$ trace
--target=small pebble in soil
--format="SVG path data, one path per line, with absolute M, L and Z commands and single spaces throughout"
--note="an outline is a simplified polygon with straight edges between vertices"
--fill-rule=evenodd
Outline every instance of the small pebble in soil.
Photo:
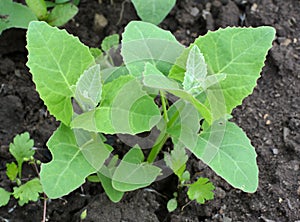
M 226 193 L 222 188 L 218 187 L 216 187 L 215 192 L 215 194 L 216 198 L 223 199 L 226 197 Z
M 108 22 L 106 18 L 101 14 L 96 13 L 94 17 L 94 31 L 98 33 L 101 32 L 102 32 L 102 31 L 108 24 Z
M 279 150 L 276 148 L 270 148 L 272 149 L 272 153 L 275 155 L 278 155 L 279 154 Z

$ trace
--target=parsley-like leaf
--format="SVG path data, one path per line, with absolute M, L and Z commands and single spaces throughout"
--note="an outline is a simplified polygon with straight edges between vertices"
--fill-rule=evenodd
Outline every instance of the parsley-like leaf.
M 206 178 L 199 178 L 195 183 L 191 184 L 189 188 L 187 193 L 189 198 L 192 200 L 196 200 L 199 203 L 204 204 L 205 202 L 205 200 L 212 200 L 214 197 L 214 193 L 211 191 L 215 189 L 214 185 Z
M 24 184 L 19 187 L 14 187 L 14 190 L 13 194 L 16 199 L 20 199 L 19 200 L 18 202 L 20 206 L 22 206 L 30 201 L 37 201 L 39 197 L 39 193 L 43 193 L 43 189 L 38 178 L 35 178 L 31 180 Z
M 24 159 L 29 159 L 34 155 L 34 151 L 32 148 L 34 144 L 34 141 L 30 139 L 29 133 L 27 132 L 22 134 L 21 134 L 14 137 L 13 143 L 11 143 L 9 147 L 9 151 L 14 157 L 17 161 L 19 169 L 21 169 Z

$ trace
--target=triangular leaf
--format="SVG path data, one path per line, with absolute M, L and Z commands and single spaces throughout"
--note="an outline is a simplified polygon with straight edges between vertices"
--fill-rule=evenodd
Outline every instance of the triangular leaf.
M 255 192 L 258 186 L 258 169 L 256 161 L 256 153 L 245 133 L 238 126 L 231 122 L 216 122 L 199 135 L 197 146 L 191 150 L 195 155 L 215 171 L 220 176 L 233 186 L 247 192 Z
M 62 124 L 61 124 L 49 140 L 47 145 L 52 154 L 53 158 L 51 162 L 42 165 L 40 174 L 41 182 L 45 192 L 49 198 L 58 198 L 67 194 L 74 190 L 84 183 L 87 176 L 99 170 L 109 155 L 110 151 L 98 138 L 93 144 L 93 140 L 89 140 L 85 144 L 83 140 L 77 140 L 75 133 L 68 127 Z M 81 146 L 78 146 L 79 141 L 81 141 Z M 89 147 L 90 144 L 93 147 Z
M 27 37 L 27 48 L 29 53 L 27 65 L 30 69 L 33 76 L 33 81 L 35 82 L 37 90 L 42 98 L 51 114 L 68 126 L 70 122 L 73 113 L 72 108 L 71 99 L 74 95 L 73 89 L 79 77 L 88 67 L 94 63 L 94 59 L 89 50 L 89 48 L 83 45 L 78 38 L 70 35 L 65 30 L 61 30 L 50 26 L 44 22 L 31 22 L 28 28 Z
M 138 21 L 131 21 L 126 27 L 124 32 L 122 36 L 122 46 L 121 53 L 125 64 L 131 75 L 140 77 L 144 69 L 144 65 L 147 61 L 156 66 L 162 73 L 167 74 L 174 63 L 176 59 L 182 52 L 184 48 L 169 31 L 166 31 L 152 24 L 144 22 Z
M 202 86 L 207 74 L 207 65 L 206 65 L 204 57 L 197 45 L 193 45 L 189 53 L 186 66 L 186 70 L 184 78 L 183 85 L 184 90 L 189 91 L 194 90 L 192 89 L 198 88 Z
M 272 42 L 275 36 L 275 29 L 270 27 L 246 28 L 228 27 L 225 29 L 220 29 L 213 32 L 209 32 L 205 35 L 198 38 L 178 59 L 170 72 L 169 76 L 182 82 L 184 81 L 184 74 L 186 70 L 186 64 L 189 52 L 189 51 L 193 45 L 197 45 L 203 54 L 208 67 L 208 75 L 225 73 L 227 78 L 219 83 L 221 84 L 210 88 L 211 93 L 215 94 L 220 94 L 225 103 L 220 105 L 225 107 L 224 112 L 230 114 L 233 108 L 241 104 L 243 99 L 251 93 L 256 84 L 257 79 L 258 79 L 268 51 L 272 47 Z M 219 93 L 214 91 L 221 91 Z

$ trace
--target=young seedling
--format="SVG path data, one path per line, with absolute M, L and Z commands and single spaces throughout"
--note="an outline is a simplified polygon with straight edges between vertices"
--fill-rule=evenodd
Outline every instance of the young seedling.
M 187 48 L 180 44 L 172 34 L 150 23 L 134 21 L 129 23 L 122 34 L 121 49 L 123 65 L 116 67 L 104 67 L 94 56 L 102 54 L 96 49 L 91 50 L 75 37 L 44 22 L 30 22 L 27 34 L 28 63 L 36 88 L 49 111 L 61 124 L 48 141 L 47 145 L 52 154 L 52 161 L 41 165 L 40 179 L 45 193 L 50 198 L 58 198 L 67 194 L 82 185 L 87 177 L 92 180 L 101 182 L 105 191 L 111 200 L 115 202 L 119 201 L 125 192 L 149 186 L 153 181 L 168 176 L 167 165 L 178 176 L 181 187 L 188 186 L 188 197 L 200 203 L 213 198 L 213 185 L 204 178 L 199 178 L 195 183 L 190 183 L 189 174 L 185 169 L 189 153 L 193 154 L 234 187 L 251 193 L 256 191 L 258 184 L 258 170 L 255 151 L 245 133 L 234 123 L 229 121 L 232 110 L 243 102 L 241 101 L 252 92 L 260 75 L 267 52 L 271 47 L 276 32 L 270 27 L 246 28 L 232 28 L 220 29 L 199 37 Z M 154 136 L 154 141 L 142 146 L 144 140 L 130 144 L 131 149 L 119 159 L 114 149 L 105 139 L 105 134 L 122 135 L 130 135 L 135 138 L 141 133 L 147 132 Z M 165 144 L 170 138 L 173 144 L 169 155 Z M 169 204 L 169 210 L 176 209 L 174 198 Z M 75 103 L 81 108 L 72 108 Z M 161 159 L 163 152 L 165 157 Z
M 28 132 L 15 136 L 13 143 L 10 144 L 9 149 L 10 153 L 13 155 L 17 162 L 17 164 L 13 162 L 6 164 L 7 168 L 6 173 L 8 177 L 12 182 L 16 182 L 16 186 L 13 187 L 13 192 L 9 192 L 0 187 L 0 207 L 8 204 L 11 195 L 18 200 L 19 205 L 22 206 L 30 201 L 37 201 L 39 198 L 39 194 L 43 192 L 41 184 L 38 178 L 34 178 L 24 183 L 22 179 L 22 166 L 24 162 L 28 162 L 30 164 L 37 164 L 38 160 L 37 162 L 33 157 L 34 153 L 33 147 L 34 143 L 29 137 L 29 133 Z
M 214 196 L 213 190 L 215 188 L 210 181 L 206 178 L 201 177 L 195 182 L 190 184 L 190 173 L 186 169 L 186 162 L 188 161 L 188 157 L 186 153 L 183 145 L 179 146 L 175 146 L 173 150 L 169 153 L 165 152 L 164 158 L 166 165 L 170 167 L 179 180 L 178 188 L 180 193 L 184 187 L 188 187 L 188 191 L 187 193 L 190 200 L 196 200 L 199 204 L 204 204 L 206 200 L 212 200 Z M 173 195 L 174 197 L 167 202 L 167 208 L 169 212 L 175 211 L 178 205 L 177 198 L 178 194 L 176 191 Z

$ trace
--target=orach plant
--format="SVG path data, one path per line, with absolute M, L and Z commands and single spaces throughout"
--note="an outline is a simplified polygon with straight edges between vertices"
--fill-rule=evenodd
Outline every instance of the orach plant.
M 256 161 L 256 153 L 245 133 L 234 123 L 229 121 L 232 110 L 241 103 L 244 98 L 252 93 L 275 35 L 274 29 L 270 27 L 246 28 L 229 27 L 212 32 L 198 38 L 187 48 L 180 44 L 171 33 L 147 22 L 133 21 L 128 24 L 122 36 L 121 47 L 122 65 L 118 67 L 103 65 L 94 57 L 101 54 L 99 49 L 90 49 L 73 36 L 46 23 L 34 21 L 30 23 L 27 34 L 28 63 L 36 88 L 49 111 L 61 124 L 48 141 L 47 145 L 52 154 L 52 161 L 41 165 L 40 179 L 44 191 L 49 198 L 58 198 L 67 194 L 82 185 L 87 177 L 99 180 L 110 199 L 115 202 L 119 201 L 125 192 L 134 190 L 148 186 L 153 182 L 169 175 L 170 168 L 178 177 L 181 185 L 187 187 L 187 197 L 200 203 L 213 198 L 213 185 L 204 177 L 192 182 L 185 167 L 191 152 L 234 187 L 251 193 L 256 191 L 258 184 L 258 169 Z M 105 134 L 114 134 L 123 140 L 124 135 L 130 135 L 139 141 L 130 144 L 132 148 L 119 161 L 118 154 L 105 140 Z M 152 144 L 144 144 L 146 138 L 136 135 L 145 132 L 155 138 Z M 167 206 L 170 211 L 175 209 L 177 204 L 176 199 L 171 199 Z M 168 139 L 174 145 L 170 148 L 164 146 Z

